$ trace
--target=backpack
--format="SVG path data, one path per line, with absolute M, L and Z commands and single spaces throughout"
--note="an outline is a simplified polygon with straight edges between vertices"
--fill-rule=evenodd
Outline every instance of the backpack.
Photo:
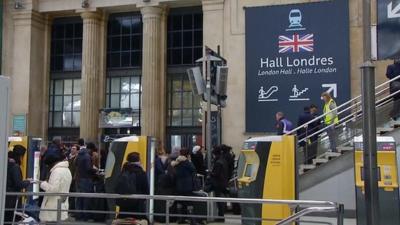
M 119 176 L 116 183 L 116 187 L 115 192 L 118 194 L 124 195 L 135 194 L 137 193 L 137 188 L 136 175 L 135 173 L 123 172 L 119 175 Z

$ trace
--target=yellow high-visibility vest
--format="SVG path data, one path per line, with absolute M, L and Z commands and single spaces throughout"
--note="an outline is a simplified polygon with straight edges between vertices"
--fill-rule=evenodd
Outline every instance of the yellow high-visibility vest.
M 334 114 L 332 113 L 331 112 L 330 106 L 334 103 L 335 103 L 333 99 L 330 99 L 330 101 L 324 105 L 324 114 L 326 114 L 324 122 L 327 125 L 331 125 L 332 123 L 337 124 L 339 123 L 339 119 L 337 115 L 333 119 Z

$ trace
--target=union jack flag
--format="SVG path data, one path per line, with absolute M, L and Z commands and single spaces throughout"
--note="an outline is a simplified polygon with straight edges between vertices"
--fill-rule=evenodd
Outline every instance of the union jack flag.
M 313 40 L 314 35 L 313 34 L 309 34 L 303 35 L 295 34 L 291 36 L 293 37 L 280 35 L 279 38 L 279 53 L 283 53 L 290 52 L 294 53 L 301 52 L 313 52 L 314 48 L 314 38 Z

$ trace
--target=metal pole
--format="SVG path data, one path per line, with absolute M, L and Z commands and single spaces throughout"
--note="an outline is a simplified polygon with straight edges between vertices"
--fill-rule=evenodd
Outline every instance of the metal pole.
M 338 216 L 337 214 L 338 218 L 337 225 L 344 225 L 344 206 L 343 204 L 339 204 L 338 207 Z
M 376 130 L 375 94 L 374 88 L 375 86 L 375 66 L 369 61 L 362 66 L 362 89 L 363 111 L 363 139 L 364 171 L 365 193 L 366 214 L 367 218 L 367 225 L 379 225 L 379 209 L 378 182 L 377 155 Z
M 212 139 L 211 130 L 211 64 L 210 57 L 209 53 L 206 53 L 206 62 L 205 60 L 207 71 L 206 79 L 207 81 L 207 127 L 206 131 L 207 137 L 207 167 L 210 172 L 211 170 L 212 162 L 211 164 L 212 156 L 212 142 L 211 137 Z
M 8 119 L 9 113 L 10 103 L 9 99 L 10 91 L 10 83 L 9 79 L 3 76 L 0 76 L 0 106 L 1 104 L 0 111 L 0 176 L 4 178 L 7 177 L 7 165 L 8 159 L 7 155 L 8 149 L 8 137 L 9 117 Z M 4 224 L 5 201 L 6 195 L 6 179 L 0 179 L 0 225 Z
M 166 202 L 166 215 L 165 213 L 166 219 L 166 225 L 169 225 L 170 223 L 170 212 L 169 205 L 170 201 L 168 199 Z
M 371 0 L 363 0 L 363 37 L 364 35 L 363 47 L 364 51 L 363 52 L 363 57 L 365 63 L 371 59 Z
M 61 224 L 61 220 L 62 212 L 61 213 L 62 207 L 62 201 L 60 197 L 57 201 L 57 219 L 56 224 L 59 225 Z

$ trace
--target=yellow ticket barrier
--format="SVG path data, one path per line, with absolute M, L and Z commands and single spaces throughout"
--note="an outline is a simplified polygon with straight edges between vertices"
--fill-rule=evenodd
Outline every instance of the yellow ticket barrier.
M 155 160 L 156 148 L 157 143 L 155 138 L 144 136 L 130 136 L 114 140 L 111 144 L 106 164 L 105 173 L 105 177 L 106 193 L 114 193 L 115 189 L 115 185 L 122 168 L 126 161 L 127 157 L 130 153 L 136 152 L 140 154 L 140 158 L 141 164 L 148 177 L 150 189 L 150 195 L 154 195 L 154 164 Z M 148 206 L 149 213 L 152 213 L 154 205 L 152 200 L 150 200 Z M 109 201 L 109 206 L 111 210 L 118 210 L 113 201 Z M 152 220 L 151 216 L 149 220 Z
M 396 225 L 400 224 L 400 213 L 399 190 L 396 150 L 396 144 L 394 138 L 390 137 L 377 137 L 377 148 L 378 176 L 378 181 L 380 212 L 380 224 L 385 225 Z M 357 214 L 357 225 L 366 225 L 365 194 L 364 177 L 363 152 L 362 137 L 355 137 L 355 174 Z
M 244 198 L 272 199 L 287 200 L 294 200 L 297 198 L 296 185 L 296 162 L 295 158 L 296 150 L 296 140 L 295 136 L 269 136 L 267 137 L 253 138 L 246 141 L 240 155 L 238 167 L 239 197 Z M 271 205 L 267 204 L 261 205 L 255 205 L 244 204 L 242 207 L 242 217 L 247 217 L 262 218 L 271 221 L 255 221 L 242 219 L 242 224 L 247 225 L 272 225 L 276 223 L 276 220 L 280 220 L 291 215 L 291 209 L 286 205 Z

